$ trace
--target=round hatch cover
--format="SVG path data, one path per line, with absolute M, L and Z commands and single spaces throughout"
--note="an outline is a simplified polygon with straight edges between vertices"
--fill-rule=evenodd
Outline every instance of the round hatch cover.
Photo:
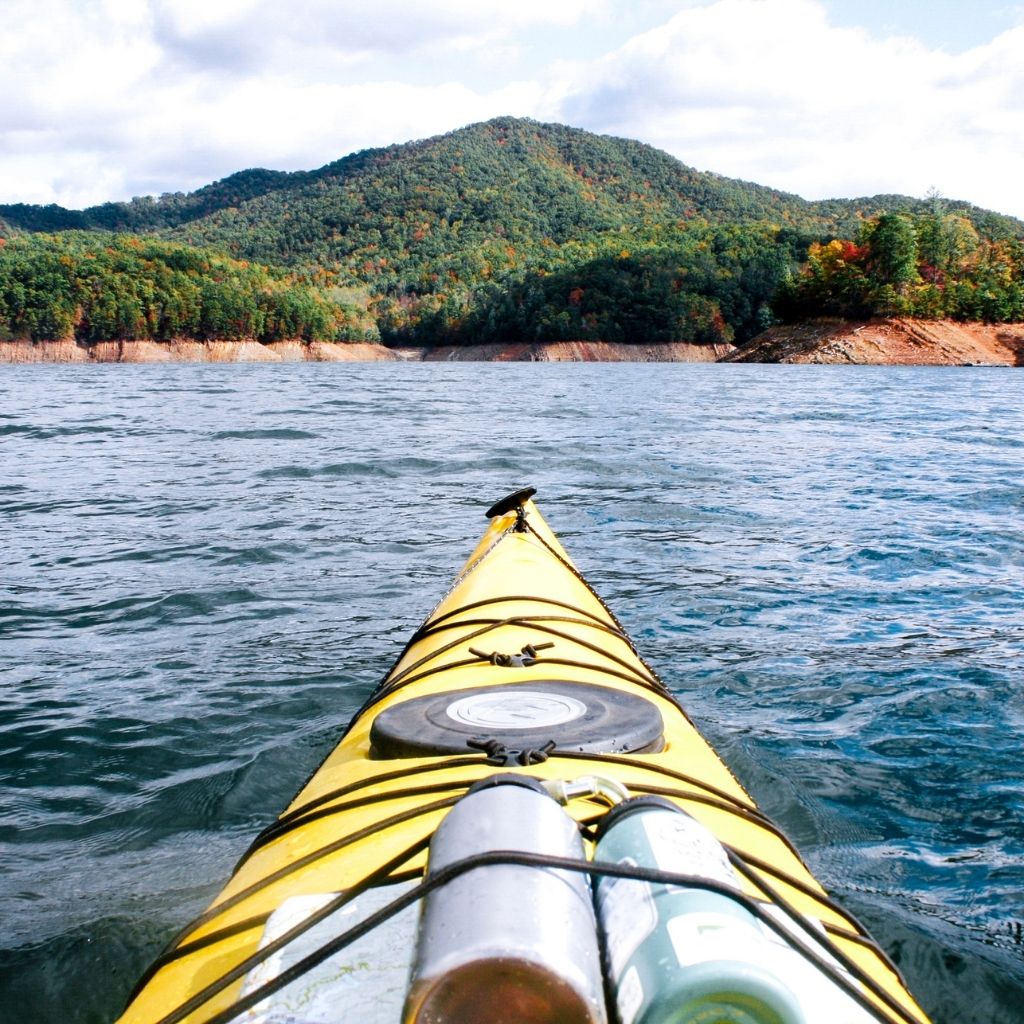
M 553 739 L 558 749 L 595 753 L 627 753 L 661 749 L 663 721 L 656 705 L 642 697 L 595 685 L 546 680 L 525 683 L 479 687 L 412 699 L 384 710 L 373 722 L 371 733 L 374 757 L 391 758 L 467 752 L 469 739 L 496 739 L 510 749 L 538 748 Z

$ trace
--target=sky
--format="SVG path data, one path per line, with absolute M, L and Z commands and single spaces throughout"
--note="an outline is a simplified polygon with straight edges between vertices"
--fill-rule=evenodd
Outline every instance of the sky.
M 0 202 L 58 203 L 73 208 L 139 196 L 191 190 L 245 168 L 312 169 L 361 149 L 428 137 L 500 115 L 523 116 L 641 140 L 669 152 L 690 166 L 817 199 L 893 193 L 921 196 L 930 191 L 1024 218 L 1024 4 L 995 0 L 331 0 L 0 0 Z

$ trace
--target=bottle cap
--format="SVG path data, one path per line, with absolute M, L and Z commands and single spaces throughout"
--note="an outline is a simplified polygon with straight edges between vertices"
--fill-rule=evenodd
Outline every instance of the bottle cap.
M 687 815 L 685 811 L 666 798 L 653 795 L 633 797 L 613 806 L 601 819 L 598 824 L 595 839 L 598 843 L 611 827 L 626 816 L 647 809 L 656 809 L 667 810 L 680 814 Z
M 507 773 L 503 772 L 493 774 L 472 784 L 465 795 L 468 796 L 480 791 L 499 786 L 512 785 L 530 789 L 546 796 L 550 796 L 539 780 L 532 777 L 515 773 Z

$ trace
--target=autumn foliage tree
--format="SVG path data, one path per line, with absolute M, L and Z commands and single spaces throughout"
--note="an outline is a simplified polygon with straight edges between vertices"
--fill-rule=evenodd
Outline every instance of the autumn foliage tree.
M 811 244 L 803 270 L 776 295 L 774 309 L 784 319 L 826 315 L 860 318 L 875 315 L 897 315 L 1002 322 L 1024 319 L 1024 245 L 1018 237 L 984 238 L 966 218 L 935 207 L 922 215 L 886 214 L 863 224 L 856 240 L 840 239 Z

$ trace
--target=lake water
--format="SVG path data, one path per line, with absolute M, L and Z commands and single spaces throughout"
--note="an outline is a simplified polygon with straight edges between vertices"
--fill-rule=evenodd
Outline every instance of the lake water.
M 1014 1024 L 1024 1019 L 1024 695 L 1024 373 L 1018 370 L 686 365 L 304 364 L 268 366 L 11 366 L 0 371 L 0 1022 L 77 1024 L 115 1017 L 135 978 L 165 941 L 213 896 L 250 838 L 285 806 L 454 575 L 484 527 L 483 509 L 508 491 L 532 483 L 547 519 L 645 654 L 767 812 L 788 832 L 822 882 L 873 930 L 938 1024 Z

